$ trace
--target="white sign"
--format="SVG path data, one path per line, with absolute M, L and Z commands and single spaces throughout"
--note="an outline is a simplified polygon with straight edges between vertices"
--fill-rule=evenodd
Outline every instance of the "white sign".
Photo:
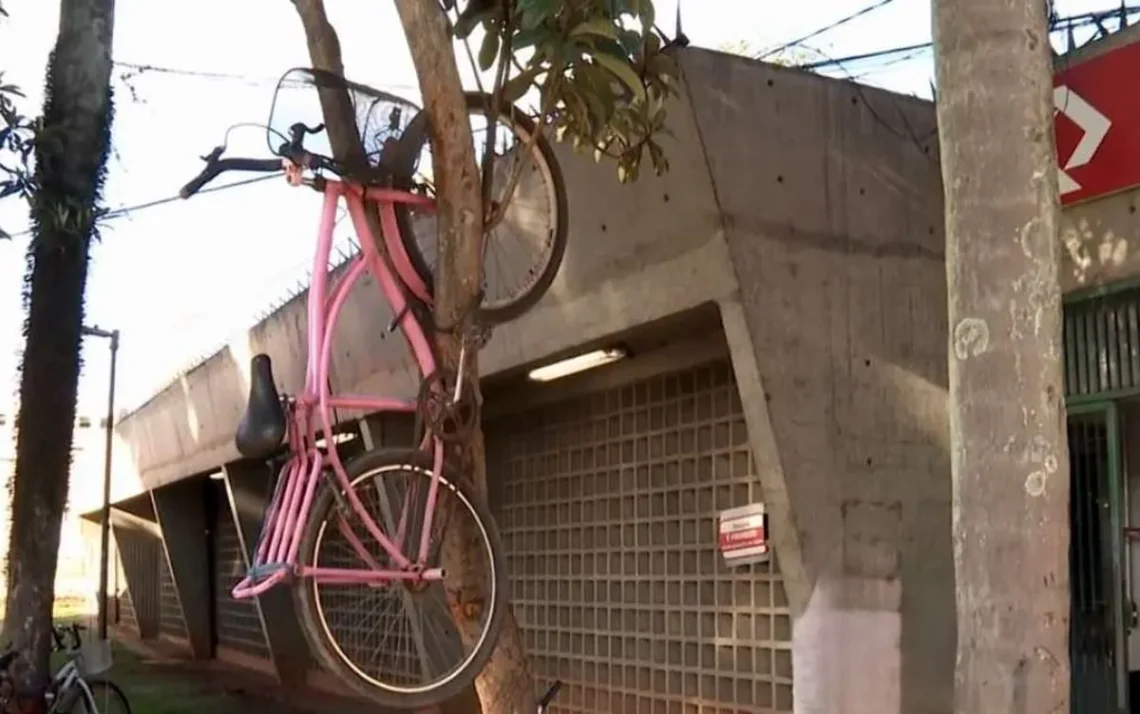
M 757 503 L 728 509 L 721 512 L 719 521 L 718 546 L 725 559 L 726 564 L 732 566 L 745 565 L 768 561 L 770 551 L 767 539 L 767 525 L 766 510 L 763 503 Z

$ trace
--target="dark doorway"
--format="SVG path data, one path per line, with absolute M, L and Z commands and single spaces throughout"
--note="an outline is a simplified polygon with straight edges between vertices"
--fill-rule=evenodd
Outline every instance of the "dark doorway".
M 1122 508 L 1123 494 L 1117 411 L 1110 402 L 1096 405 L 1069 409 L 1068 438 L 1071 473 L 1070 523 L 1071 527 L 1070 560 L 1071 615 L 1070 626 L 1070 650 L 1072 674 L 1072 714 L 1122 714 L 1128 711 L 1129 689 L 1125 644 L 1125 605 Z

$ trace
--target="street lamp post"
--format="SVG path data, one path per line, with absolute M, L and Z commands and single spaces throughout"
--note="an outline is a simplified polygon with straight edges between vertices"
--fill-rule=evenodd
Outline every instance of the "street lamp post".
M 105 449 L 103 491 L 101 510 L 101 534 L 98 605 L 98 635 L 100 640 L 106 640 L 108 636 L 108 615 L 107 611 L 108 593 L 109 548 L 110 528 L 110 495 L 111 489 L 115 386 L 117 354 L 120 334 L 118 330 L 105 331 L 97 327 L 83 327 L 82 335 L 109 339 L 110 351 L 110 370 L 107 413 L 105 423 Z

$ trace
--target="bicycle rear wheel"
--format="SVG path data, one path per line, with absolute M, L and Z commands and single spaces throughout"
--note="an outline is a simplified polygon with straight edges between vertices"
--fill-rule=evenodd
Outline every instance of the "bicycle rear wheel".
M 516 319 L 534 306 L 547 292 L 562 264 L 568 238 L 568 203 L 562 172 L 545 135 L 535 137 L 536 123 L 514 105 L 502 106 L 495 130 L 492 200 L 495 204 L 506 203 L 501 219 L 484 237 L 484 297 L 477 313 L 483 322 L 497 324 Z M 396 204 L 402 243 L 419 276 L 431 290 L 437 257 L 437 231 L 434 212 L 418 213 L 404 204 Z M 429 184 L 429 194 L 435 190 L 425 175 L 431 168 L 427 113 L 423 111 L 412 120 L 403 135 L 395 163 L 397 175 L 412 176 L 418 171 L 418 179 Z M 476 160 L 481 162 L 490 125 L 491 96 L 468 92 L 466 101 L 476 147 Z M 517 166 L 518 178 L 511 198 L 505 194 Z
M 312 647 L 326 667 L 356 691 L 383 706 L 414 709 L 441 703 L 468 687 L 486 663 L 496 643 L 506 599 L 506 581 L 499 538 L 486 506 L 449 472 L 441 476 L 426 567 L 449 566 L 442 582 L 420 584 L 330 584 L 307 578 L 296 583 L 293 589 L 299 618 Z M 419 549 L 423 509 L 432 475 L 431 462 L 420 452 L 371 451 L 345 465 L 353 490 L 371 517 L 393 541 L 402 513 L 407 513 L 407 536 L 401 552 L 415 555 Z M 368 534 L 351 508 L 346 512 L 330 478 L 324 485 L 315 503 L 300 546 L 301 562 L 318 567 L 367 569 L 366 565 L 339 528 L 342 517 L 380 568 L 390 567 L 390 557 Z M 473 579 L 480 583 L 475 594 L 463 584 Z M 363 610 L 370 604 L 379 605 L 380 613 Z

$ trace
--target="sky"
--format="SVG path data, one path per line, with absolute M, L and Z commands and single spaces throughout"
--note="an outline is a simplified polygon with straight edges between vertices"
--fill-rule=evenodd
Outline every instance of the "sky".
M 111 209 L 160 202 L 109 220 L 94 250 L 87 292 L 87 324 L 122 332 L 116 404 L 132 409 L 302 287 L 312 257 L 320 198 L 310 190 L 287 193 L 281 181 L 265 181 L 198 196 L 189 201 L 169 200 L 202 167 L 199 157 L 221 142 L 227 128 L 241 122 L 266 122 L 277 78 L 291 68 L 309 65 L 301 23 L 287 0 L 117 0 L 113 57 L 116 110 L 105 204 Z M 713 48 L 746 47 L 754 52 L 779 47 L 873 4 L 882 6 L 807 41 L 799 56 L 838 58 L 930 41 L 929 0 L 815 0 L 790 13 L 781 4 L 759 0 L 682 0 L 683 29 L 694 45 Z M 324 0 L 331 22 L 339 31 L 348 78 L 418 100 L 415 74 L 392 2 L 385 0 Z M 0 66 L 6 83 L 18 84 L 28 96 L 21 109 L 34 116 L 41 104 L 44 70 L 58 24 L 58 3 L 48 0 L 3 0 L 10 17 L 0 23 Z M 13 405 L 23 317 L 21 290 L 28 236 L 0 244 L 0 414 Z M 905 93 L 929 97 L 934 76 L 929 49 L 871 61 L 848 62 L 826 73 Z M 80 414 L 101 414 L 106 408 L 108 353 L 106 340 L 87 339 L 80 388 Z M 228 155 L 266 156 L 265 131 L 249 128 L 233 132 Z M 0 226 L 14 234 L 28 225 L 25 205 L 11 199 L 0 202 Z M 1118 0 L 1055 0 L 1058 13 L 1070 15 L 1119 6 Z M 678 0 L 656 0 L 658 26 L 671 34 Z M 351 235 L 340 227 L 336 240 L 346 247 Z M 246 177 L 236 174 L 218 179 L 218 185 Z

